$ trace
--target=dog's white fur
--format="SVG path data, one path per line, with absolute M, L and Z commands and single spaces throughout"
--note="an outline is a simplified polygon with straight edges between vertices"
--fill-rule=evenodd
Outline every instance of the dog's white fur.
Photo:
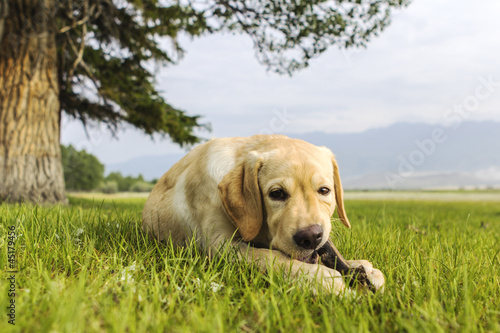
M 321 264 L 310 264 L 300 261 L 311 255 L 314 250 L 301 248 L 293 240 L 294 233 L 315 224 L 319 224 L 323 229 L 323 236 L 318 248 L 327 242 L 331 229 L 331 218 L 336 207 L 341 221 L 350 228 L 343 204 L 343 192 L 336 161 L 330 150 L 324 147 L 318 147 L 303 141 L 276 135 L 259 135 L 248 137 L 214 139 L 198 146 L 172 167 L 157 183 L 146 202 L 142 215 L 144 230 L 162 242 L 170 237 L 174 243 L 181 246 L 194 237 L 201 247 L 211 254 L 216 253 L 222 244 L 230 240 L 235 246 L 239 247 L 241 256 L 246 259 L 257 262 L 262 269 L 269 269 L 271 265 L 287 265 L 290 278 L 302 276 L 311 281 L 317 281 L 325 290 L 337 294 L 346 289 L 340 273 Z M 366 260 L 350 261 L 352 267 L 363 265 L 372 284 L 378 289 L 384 288 L 384 276 Z M 270 197 L 270 192 L 279 189 L 287 194 L 286 200 L 277 200 Z M 260 244 L 267 248 L 258 248 L 247 246 L 249 241 Z M 326 194 L 319 192 L 325 187 L 331 191 Z

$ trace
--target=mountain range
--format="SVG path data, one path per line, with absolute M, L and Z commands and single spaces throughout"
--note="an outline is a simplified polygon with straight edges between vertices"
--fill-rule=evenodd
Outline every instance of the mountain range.
M 422 189 L 437 188 L 500 187 L 500 122 L 488 121 L 475 122 L 465 121 L 450 126 L 415 123 L 398 123 L 382 128 L 377 128 L 358 133 L 331 133 L 317 132 L 286 135 L 330 148 L 334 152 L 338 161 L 344 188 L 351 189 Z M 136 175 L 141 174 L 147 179 L 158 178 L 185 154 L 171 154 L 160 156 L 142 156 L 122 163 L 106 165 L 107 172 L 118 171 L 125 175 Z

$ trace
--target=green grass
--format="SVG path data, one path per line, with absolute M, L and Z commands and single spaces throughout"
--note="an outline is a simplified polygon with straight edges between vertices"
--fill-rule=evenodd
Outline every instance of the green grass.
M 140 229 L 140 214 L 145 199 L 117 199 L 111 202 L 72 198 L 68 207 L 42 207 L 4 204 L 0 206 L 0 266 L 4 271 L 0 280 L 1 332 L 52 332 L 287 332 L 374 332 L 378 331 L 437 332 L 481 331 L 500 332 L 500 202 L 487 203 L 406 201 L 347 201 L 347 210 L 353 229 L 348 230 L 334 222 L 334 239 L 338 247 L 347 259 L 368 259 L 384 272 L 387 281 L 384 294 L 361 293 L 357 298 L 340 298 L 322 294 L 313 297 L 311 290 L 286 281 L 276 272 L 261 273 L 252 265 L 234 260 L 234 253 L 228 251 L 210 262 L 195 246 L 179 249 L 157 243 L 147 238 Z M 7 324 L 8 289 L 7 234 L 9 226 L 16 226 L 16 249 L 18 270 L 16 274 L 16 326 Z

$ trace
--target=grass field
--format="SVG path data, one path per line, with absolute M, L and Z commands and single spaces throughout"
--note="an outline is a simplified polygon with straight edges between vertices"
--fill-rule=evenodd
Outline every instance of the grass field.
M 178 249 L 149 240 L 140 229 L 140 213 L 146 198 L 123 198 L 99 200 L 72 197 L 68 207 L 38 207 L 26 205 L 0 205 L 0 266 L 3 272 L 0 282 L 1 332 L 290 332 L 394 332 L 468 332 L 473 331 L 500 332 L 500 201 L 462 202 L 458 200 L 440 202 L 399 200 L 347 200 L 347 211 L 353 227 L 350 231 L 334 222 L 334 242 L 347 259 L 368 259 L 384 272 L 387 282 L 384 294 L 359 293 L 357 298 L 339 298 L 321 294 L 313 297 L 311 290 L 283 280 L 276 272 L 261 273 L 252 265 L 234 261 L 234 254 L 228 251 L 210 262 L 195 246 Z M 11 255 L 10 245 L 14 245 L 17 273 L 10 273 L 7 253 Z M 11 300 L 15 301 L 15 326 L 8 323 Z M 8 296 L 13 284 L 16 298 Z

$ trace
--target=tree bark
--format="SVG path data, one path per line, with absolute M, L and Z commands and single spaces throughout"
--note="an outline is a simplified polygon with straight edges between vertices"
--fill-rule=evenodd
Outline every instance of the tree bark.
M 60 147 L 60 118 L 59 87 L 57 73 L 57 55 L 55 39 L 54 8 L 54 0 L 8 0 L 8 14 L 4 19 L 2 33 L 0 37 L 0 200 L 13 202 L 26 201 L 37 203 L 53 203 L 66 201 Z

